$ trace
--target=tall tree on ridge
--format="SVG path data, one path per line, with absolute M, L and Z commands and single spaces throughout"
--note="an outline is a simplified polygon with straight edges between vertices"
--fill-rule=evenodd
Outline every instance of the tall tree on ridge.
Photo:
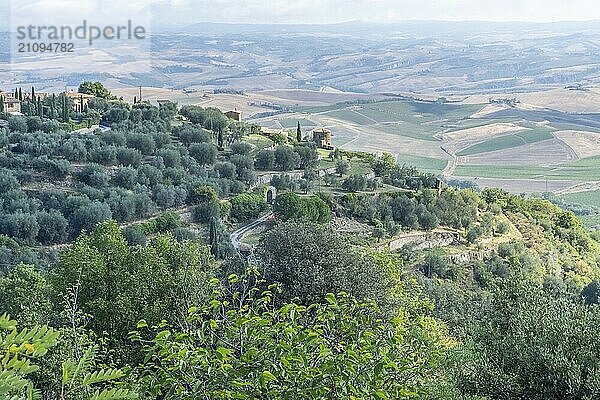
M 297 141 L 300 142 L 302 141 L 302 134 L 300 122 L 298 120 L 297 125 L 296 135 L 297 137 Z
M 219 130 L 217 136 L 217 142 L 219 149 L 223 149 L 224 145 L 223 133 L 222 130 Z

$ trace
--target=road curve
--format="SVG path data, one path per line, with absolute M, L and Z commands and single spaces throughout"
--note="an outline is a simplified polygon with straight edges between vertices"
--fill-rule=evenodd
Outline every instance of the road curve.
M 230 239 L 232 244 L 236 250 L 244 250 L 250 246 L 241 242 L 241 240 L 244 236 L 247 233 L 268 220 L 273 217 L 274 217 L 274 213 L 271 212 L 241 227 L 234 231 L 230 235 Z

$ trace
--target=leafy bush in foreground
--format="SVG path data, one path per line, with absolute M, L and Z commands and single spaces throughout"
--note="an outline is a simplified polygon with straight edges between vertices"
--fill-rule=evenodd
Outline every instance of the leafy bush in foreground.
M 355 398 L 400 399 L 414 397 L 425 393 L 428 380 L 435 377 L 437 363 L 447 346 L 435 323 L 422 316 L 414 319 L 397 318 L 389 322 L 384 319 L 374 303 L 358 301 L 344 293 L 338 295 L 328 294 L 324 303 L 307 307 L 291 303 L 278 308 L 274 304 L 273 286 L 263 293 L 252 284 L 252 278 L 231 275 L 221 288 L 217 280 L 213 280 L 214 300 L 203 306 L 191 309 L 183 329 L 162 324 L 152 329 L 152 338 L 145 347 L 147 364 L 141 370 L 143 384 L 153 398 L 196 399 L 200 398 L 221 399 L 350 399 Z M 135 331 L 132 336 L 140 341 L 143 334 Z M 146 328 L 146 323 L 142 320 L 137 328 Z

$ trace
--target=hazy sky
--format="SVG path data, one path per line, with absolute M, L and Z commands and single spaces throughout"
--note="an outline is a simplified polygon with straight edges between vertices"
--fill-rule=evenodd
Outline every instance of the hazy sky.
M 381 0 L 127 0 L 13 0 L 10 12 L 14 19 L 47 20 L 55 18 L 64 20 L 84 18 L 98 20 L 127 17 L 134 19 L 138 16 L 146 18 L 150 8 L 152 18 L 157 25 L 184 25 L 206 21 L 217 22 L 280 23 L 332 23 L 353 20 L 380 22 L 396 22 L 406 20 L 481 20 L 504 21 L 529 21 L 600 20 L 600 0 Z
M 158 0 L 162 12 L 169 13 L 169 8 L 176 10 L 183 8 L 190 10 L 197 10 L 195 17 L 207 20 L 218 20 L 268 22 L 313 22 L 324 23 L 354 20 L 362 20 L 382 22 L 395 22 L 409 19 L 436 20 L 552 21 L 569 20 L 585 20 L 600 19 L 600 0 L 411 0 L 248 0 L 244 1 L 216 0 Z

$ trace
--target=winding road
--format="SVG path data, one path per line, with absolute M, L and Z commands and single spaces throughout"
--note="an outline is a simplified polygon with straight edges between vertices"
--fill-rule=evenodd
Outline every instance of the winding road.
M 271 218 L 274 217 L 274 213 L 271 212 L 235 230 L 230 235 L 231 242 L 235 249 L 239 251 L 251 250 L 252 246 L 244 243 L 241 240 L 246 234 L 262 224 Z

